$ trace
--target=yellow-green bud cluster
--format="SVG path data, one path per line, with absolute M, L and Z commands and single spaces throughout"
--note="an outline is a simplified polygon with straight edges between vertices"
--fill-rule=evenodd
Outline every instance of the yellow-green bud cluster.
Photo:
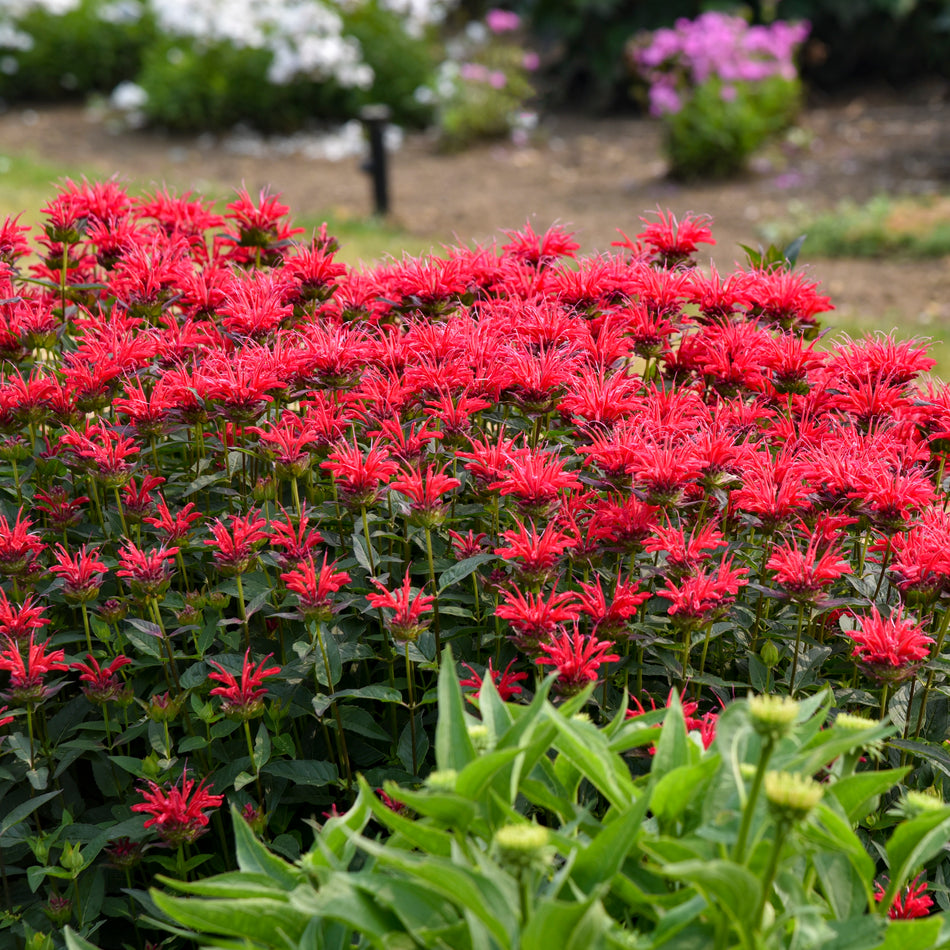
M 761 695 L 749 697 L 749 711 L 753 727 L 758 734 L 765 738 L 777 740 L 786 736 L 790 733 L 799 711 L 799 703 L 787 696 Z
M 812 778 L 803 774 L 774 771 L 768 771 L 765 776 L 764 782 L 765 794 L 770 810 L 778 820 L 794 822 L 805 818 L 817 806 L 823 795 L 823 786 Z

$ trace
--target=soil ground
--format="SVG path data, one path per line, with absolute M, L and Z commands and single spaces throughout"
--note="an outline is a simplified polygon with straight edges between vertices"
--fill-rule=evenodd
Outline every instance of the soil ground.
M 722 271 L 744 258 L 738 244 L 758 244 L 763 223 L 786 220 L 792 213 L 829 211 L 845 198 L 861 202 L 877 194 L 933 196 L 950 193 L 950 89 L 945 85 L 926 85 L 909 91 L 871 90 L 811 102 L 804 112 L 795 139 L 757 156 L 748 175 L 728 183 L 677 184 L 666 179 L 658 123 L 643 117 L 592 118 L 575 115 L 553 115 L 543 118 L 537 140 L 532 146 L 483 145 L 458 154 L 440 154 L 425 135 L 410 135 L 391 157 L 391 223 L 432 244 L 492 240 L 502 228 L 519 228 L 529 219 L 536 231 L 558 222 L 574 229 L 585 253 L 608 249 L 619 228 L 632 235 L 639 229 L 639 217 L 660 207 L 681 215 L 688 211 L 712 215 L 717 245 L 708 252 Z M 254 155 L 236 154 L 228 139 L 207 135 L 191 139 L 148 131 L 121 131 L 82 107 L 59 107 L 33 110 L 12 109 L 0 115 L 0 142 L 6 152 L 28 152 L 42 160 L 88 168 L 134 180 L 220 194 L 244 183 L 252 193 L 266 186 L 281 193 L 297 218 L 331 212 L 342 218 L 365 218 L 372 210 L 370 185 L 357 157 L 335 162 L 285 154 L 275 146 Z M 903 335 L 950 336 L 950 258 L 922 260 L 810 260 L 808 270 L 835 302 L 839 322 L 898 328 Z

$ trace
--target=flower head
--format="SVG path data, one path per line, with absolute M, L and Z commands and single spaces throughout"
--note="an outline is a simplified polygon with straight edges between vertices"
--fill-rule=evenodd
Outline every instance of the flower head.
M 925 893 L 927 889 L 927 881 L 919 883 L 919 875 L 914 880 L 895 895 L 893 902 L 888 909 L 888 918 L 893 919 L 911 919 L 929 916 L 930 910 L 933 905 L 933 899 Z M 875 898 L 877 902 L 881 902 L 886 893 L 885 889 L 882 884 L 875 882 Z
M 120 570 L 116 571 L 117 577 L 128 577 L 133 597 L 139 600 L 146 600 L 160 597 L 168 588 L 171 582 L 172 569 L 169 563 L 179 551 L 178 547 L 167 548 L 163 545 L 146 552 L 128 540 L 119 551 Z
M 18 643 L 9 636 L 5 637 L 7 644 L 6 650 L 0 651 L 0 670 L 7 670 L 10 674 L 9 684 L 3 698 L 25 705 L 42 702 L 55 692 L 55 687 L 44 685 L 44 678 L 50 671 L 64 671 L 69 668 L 64 661 L 65 657 L 63 649 L 54 650 L 47 654 L 45 649 L 49 646 L 50 640 L 36 644 L 31 630 L 25 659 L 21 654 Z
M 335 571 L 336 561 L 327 564 L 328 555 L 324 553 L 322 564 L 317 568 L 312 555 L 299 562 L 296 568 L 280 575 L 289 590 L 297 594 L 299 601 L 299 609 L 305 618 L 327 622 L 340 607 L 332 602 L 332 596 L 352 579 L 346 571 Z
M 435 597 L 419 593 L 413 598 L 408 568 L 402 586 L 395 591 L 390 591 L 379 581 L 372 579 L 372 583 L 380 590 L 381 594 L 367 594 L 367 600 L 371 606 L 394 611 L 393 616 L 388 619 L 387 626 L 394 640 L 400 643 L 404 643 L 415 640 L 428 624 L 421 619 L 423 613 L 430 611 Z
M 900 609 L 886 619 L 881 616 L 875 605 L 869 615 L 859 618 L 859 629 L 848 634 L 855 644 L 852 656 L 856 658 L 863 669 L 873 678 L 883 682 L 899 682 L 912 675 L 929 654 L 929 647 L 935 640 L 925 634 L 919 624 L 911 618 L 903 618 Z
M 511 672 L 511 667 L 515 660 L 510 661 L 503 672 L 493 668 L 491 657 L 489 659 L 485 674 L 492 678 L 501 699 L 506 702 L 522 693 L 522 687 L 516 683 L 528 679 L 528 674 L 524 672 Z M 468 664 L 462 664 L 471 673 L 471 677 L 460 681 L 460 686 L 472 688 L 476 696 L 481 689 L 483 681 L 483 676 L 479 674 Z
M 268 537 L 266 530 L 268 521 L 256 511 L 252 510 L 245 516 L 231 515 L 230 529 L 218 519 L 210 528 L 214 539 L 206 539 L 203 544 L 215 547 L 213 554 L 216 566 L 221 573 L 229 576 L 244 573 L 252 567 L 256 559 L 256 550 Z
M 211 695 L 222 696 L 222 710 L 227 717 L 246 721 L 263 713 L 263 698 L 267 692 L 267 688 L 262 681 L 267 677 L 277 675 L 282 671 L 279 666 L 265 667 L 272 654 L 266 657 L 255 667 L 249 660 L 249 650 L 244 655 L 240 682 L 220 664 L 215 661 L 208 661 L 219 671 L 210 673 L 208 678 L 223 684 L 211 690 Z
M 80 679 L 84 693 L 91 702 L 102 704 L 122 697 L 126 689 L 125 685 L 117 675 L 118 670 L 132 662 L 128 657 L 120 654 L 105 667 L 100 667 L 99 663 L 91 654 L 87 654 L 87 663 L 73 662 L 69 669 L 81 671 Z
M 57 544 L 55 550 L 56 563 L 50 566 L 50 572 L 59 575 L 63 582 L 63 595 L 68 603 L 87 603 L 98 596 L 102 583 L 102 579 L 107 569 L 105 563 L 98 559 L 99 549 L 94 548 L 88 553 L 85 543 L 75 555 L 71 555 L 61 544 Z
M 224 796 L 209 793 L 205 787 L 206 778 L 197 783 L 183 772 L 180 786 L 174 785 L 166 789 L 151 781 L 147 783 L 147 789 L 141 791 L 144 801 L 131 806 L 132 811 L 152 815 L 145 823 L 146 828 L 154 826 L 164 842 L 173 847 L 194 842 L 205 830 L 210 821 L 206 810 L 218 808 L 224 800 Z
M 615 645 L 610 641 L 600 641 L 594 636 L 583 636 L 575 625 L 573 634 L 564 633 L 552 638 L 551 642 L 541 644 L 540 648 L 547 656 L 539 657 L 536 662 L 540 665 L 551 665 L 556 667 L 558 673 L 557 688 L 563 695 L 573 695 L 597 679 L 599 667 L 605 663 L 620 660 L 619 655 L 606 652 Z

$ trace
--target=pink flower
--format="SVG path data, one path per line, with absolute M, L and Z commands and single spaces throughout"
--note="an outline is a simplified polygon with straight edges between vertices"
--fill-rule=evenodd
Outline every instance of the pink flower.
M 491 32 L 497 34 L 508 32 L 512 32 L 518 29 L 520 25 L 520 18 L 517 13 L 495 8 L 488 11 L 485 18 L 485 22 Z

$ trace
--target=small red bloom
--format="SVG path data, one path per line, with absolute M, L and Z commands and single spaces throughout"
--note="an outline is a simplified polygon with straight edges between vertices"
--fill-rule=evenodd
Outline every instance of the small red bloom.
M 142 519 L 144 523 L 151 525 L 164 535 L 166 542 L 180 542 L 186 539 L 193 524 L 202 518 L 202 514 L 195 509 L 195 504 L 190 502 L 178 509 L 172 515 L 164 498 L 160 496 L 156 505 L 157 514 L 153 516 L 147 516 Z
M 98 596 L 102 583 L 102 579 L 107 570 L 106 564 L 98 559 L 99 549 L 94 547 L 91 552 L 87 552 L 86 545 L 82 545 L 78 553 L 72 556 L 61 544 L 57 544 L 55 550 L 56 563 L 50 566 L 50 572 L 61 576 L 63 583 L 63 595 L 68 603 L 88 603 Z
M 552 226 L 541 236 L 535 233 L 529 221 L 521 231 L 504 231 L 510 242 L 501 248 L 511 257 L 526 264 L 541 268 L 549 266 L 561 257 L 575 258 L 580 245 L 573 240 L 573 235 L 556 225 Z
M 700 571 L 681 580 L 677 586 L 671 579 L 664 590 L 657 591 L 658 595 L 670 600 L 669 614 L 689 624 L 702 624 L 714 618 L 734 601 L 740 587 L 746 584 L 745 575 L 749 573 L 746 567 L 732 569 L 732 558 L 723 560 L 715 571 L 708 573 Z
M 911 676 L 928 656 L 933 639 L 925 634 L 919 624 L 911 618 L 902 617 L 900 609 L 886 619 L 882 618 L 876 606 L 872 606 L 871 614 L 858 618 L 859 629 L 846 635 L 856 643 L 852 655 L 871 677 L 883 682 L 899 682 Z
M 486 672 L 493 680 L 500 698 L 506 702 L 522 693 L 522 687 L 516 683 L 528 679 L 528 672 L 511 672 L 511 667 L 515 660 L 510 661 L 503 671 L 495 670 L 492 665 L 492 661 L 490 657 Z M 484 676 L 479 674 L 468 664 L 462 664 L 472 674 L 470 678 L 460 681 L 460 686 L 472 688 L 476 697 L 482 686 Z M 474 699 L 470 694 L 469 699 Z
M 305 618 L 327 622 L 340 607 L 332 602 L 331 596 L 352 579 L 346 571 L 335 571 L 336 561 L 327 564 L 327 556 L 325 552 L 322 564 L 318 569 L 311 555 L 300 561 L 295 569 L 279 575 L 289 590 L 297 594 L 299 599 L 299 609 Z
M 552 573 L 559 558 L 565 550 L 574 547 L 575 541 L 566 534 L 558 530 L 553 521 L 549 523 L 539 535 L 533 523 L 529 530 L 518 521 L 516 530 L 501 532 L 501 537 L 508 542 L 508 546 L 495 548 L 495 554 L 507 560 L 518 562 L 518 570 L 522 578 L 531 581 L 542 581 Z
M 419 593 L 413 598 L 408 568 L 402 586 L 395 591 L 390 591 L 379 581 L 372 579 L 372 583 L 380 590 L 381 594 L 367 594 L 367 600 L 372 607 L 394 610 L 394 614 L 387 622 L 387 626 L 394 640 L 400 643 L 404 643 L 415 640 L 428 624 L 420 619 L 422 614 L 431 610 L 431 604 L 435 601 L 435 597 Z
M 132 594 L 136 599 L 143 600 L 160 597 L 168 588 L 171 581 L 172 569 L 169 563 L 179 551 L 178 547 L 167 548 L 163 545 L 147 552 L 129 541 L 119 550 L 120 570 L 116 571 L 116 576 L 129 578 Z
M 259 662 L 256 668 L 249 660 L 249 651 L 245 651 L 240 682 L 217 661 L 208 661 L 219 671 L 208 674 L 208 678 L 224 684 L 212 689 L 210 694 L 221 696 L 223 700 L 221 709 L 228 718 L 247 720 L 254 718 L 263 712 L 263 698 L 267 692 L 267 687 L 263 683 L 264 678 L 280 674 L 281 670 L 280 666 L 264 667 L 272 653 Z
M 206 778 L 197 783 L 183 772 L 180 787 L 174 784 L 168 790 L 149 780 L 147 790 L 141 790 L 144 801 L 131 806 L 132 811 L 145 813 L 153 816 L 144 823 L 146 828 L 154 826 L 165 843 L 172 847 L 193 843 L 205 830 L 210 820 L 206 810 L 220 807 L 225 796 L 210 794 L 205 787 Z
M 694 217 L 688 212 L 679 221 L 672 212 L 664 212 L 658 208 L 656 212 L 658 220 L 654 222 L 648 222 L 646 218 L 639 218 L 647 226 L 638 236 L 653 252 L 653 261 L 663 267 L 675 267 L 689 263 L 697 250 L 700 243 L 715 245 L 710 226 L 712 220 L 707 214 Z M 629 246 L 629 239 L 627 243 L 613 242 L 614 245 Z
M 361 448 L 356 444 L 343 443 L 330 453 L 327 461 L 322 462 L 321 466 L 332 473 L 340 489 L 341 499 L 349 506 L 356 508 L 367 507 L 377 499 L 381 490 L 381 485 L 397 472 L 399 465 L 389 457 L 388 452 L 375 441 L 370 444 L 365 457 Z
M 101 704 L 118 699 L 122 696 L 126 686 L 117 676 L 118 670 L 132 662 L 129 658 L 120 654 L 105 667 L 101 668 L 99 663 L 91 654 L 87 654 L 87 663 L 75 662 L 70 665 L 70 669 L 81 671 L 80 681 L 85 684 L 82 688 L 85 695 L 94 703 Z
M 571 591 L 558 593 L 554 589 L 546 596 L 540 593 L 528 592 L 526 596 L 517 588 L 501 591 L 502 603 L 495 609 L 496 616 L 509 621 L 514 632 L 509 638 L 519 650 L 531 656 L 538 655 L 541 643 L 554 637 L 562 622 L 578 620 L 581 608 L 577 603 L 577 595 Z
M 0 587 L 0 633 L 16 642 L 23 642 L 32 637 L 34 632 L 51 622 L 43 617 L 45 606 L 34 605 L 32 595 L 27 597 L 23 603 L 18 605 L 9 601 L 4 590 Z
M 818 604 L 823 600 L 823 591 L 840 577 L 851 572 L 851 565 L 842 558 L 842 552 L 835 545 L 829 545 L 820 555 L 818 550 L 824 539 L 817 533 L 810 538 L 804 552 L 792 541 L 776 546 L 766 566 L 774 572 L 776 581 L 789 599 L 796 602 Z
M 437 471 L 433 465 L 427 465 L 425 472 L 402 469 L 391 483 L 390 488 L 406 496 L 408 500 L 406 515 L 411 523 L 431 528 L 443 522 L 445 517 L 446 500 L 442 497 L 462 484 L 458 479 L 445 475 L 444 471 Z
M 575 625 L 573 634 L 563 633 L 548 643 L 542 643 L 540 647 L 547 655 L 535 660 L 540 665 L 551 665 L 556 667 L 558 672 L 557 689 L 564 695 L 573 695 L 598 678 L 598 669 L 602 664 L 620 660 L 619 655 L 606 652 L 615 645 L 610 641 L 600 641 L 594 636 L 583 636 Z
M 256 550 L 267 538 L 267 520 L 252 508 L 245 517 L 234 515 L 230 516 L 230 530 L 219 518 L 210 527 L 214 539 L 205 539 L 204 544 L 216 548 L 213 555 L 217 567 L 220 573 L 229 576 L 245 573 L 252 567 L 256 559 Z
M 64 661 L 64 650 L 54 650 L 47 654 L 45 649 L 49 646 L 50 640 L 40 644 L 35 644 L 32 631 L 28 643 L 26 659 L 21 655 L 19 646 L 15 640 L 6 635 L 7 648 L 0 653 L 0 670 L 10 671 L 9 687 L 1 697 L 23 705 L 42 702 L 55 691 L 55 687 L 47 687 L 42 680 L 50 671 L 64 671 L 69 668 Z
M 583 593 L 578 595 L 580 600 L 580 609 L 591 618 L 593 625 L 593 632 L 613 638 L 629 635 L 629 622 L 639 606 L 651 596 L 648 591 L 639 591 L 637 582 L 624 581 L 619 575 L 616 579 L 611 600 L 609 604 L 602 586 L 600 575 L 595 575 L 595 584 L 580 583 Z
M 0 514 L 0 573 L 15 576 L 23 571 L 36 555 L 46 548 L 39 535 L 30 531 L 32 524 L 31 519 L 23 517 L 22 507 L 18 512 L 14 523 L 11 526 L 6 517 Z
M 927 889 L 927 882 L 919 883 L 919 875 L 913 881 L 896 894 L 892 904 L 888 909 L 888 918 L 893 919 L 911 919 L 929 916 L 930 910 L 933 905 L 933 899 L 925 893 Z M 882 884 L 875 882 L 875 898 L 878 903 L 884 898 L 886 891 Z

